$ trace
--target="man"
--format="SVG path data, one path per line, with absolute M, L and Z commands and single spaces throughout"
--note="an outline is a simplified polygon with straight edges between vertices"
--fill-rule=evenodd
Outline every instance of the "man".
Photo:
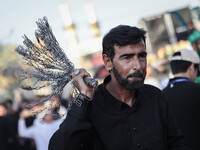
M 168 85 L 164 90 L 163 88 L 163 92 L 168 98 L 169 102 L 172 106 L 174 112 L 178 122 L 183 132 L 185 137 L 185 141 L 188 145 L 188 147 L 192 150 L 199 150 L 200 146 L 200 141 L 199 143 L 200 135 L 200 100 L 199 94 L 200 90 L 200 84 L 198 84 L 194 83 L 195 80 L 197 76 L 199 70 L 198 66 L 200 62 L 199 58 L 196 52 L 192 50 L 190 50 L 184 49 L 174 53 L 171 58 L 170 64 L 172 72 L 174 76 L 174 78 L 169 81 Z
M 50 141 L 49 150 L 133 150 L 137 149 L 160 150 L 182 150 L 186 149 L 184 144 L 182 135 L 164 97 L 159 89 L 149 85 L 143 85 L 146 73 L 146 58 L 145 31 L 138 28 L 124 25 L 120 25 L 112 29 L 103 39 L 103 60 L 106 68 L 110 74 L 105 79 L 103 84 L 99 85 L 97 89 L 95 90 L 85 84 L 83 78 L 90 75 L 83 69 L 75 70 L 73 74 L 73 83 L 78 89 L 80 93 L 73 104 L 65 120 L 61 125 L 58 131 L 53 136 Z

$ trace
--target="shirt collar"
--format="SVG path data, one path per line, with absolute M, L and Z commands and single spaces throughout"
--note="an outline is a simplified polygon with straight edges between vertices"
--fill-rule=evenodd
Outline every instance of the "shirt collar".
M 171 81 L 179 79 L 186 79 L 190 80 L 188 78 L 184 77 L 176 77 L 169 80 L 170 81 Z
M 188 78 L 184 77 L 176 77 L 171 79 L 170 79 L 168 83 L 168 85 L 174 84 L 180 82 L 190 81 Z
M 185 82 L 190 82 L 188 78 L 184 77 L 177 77 L 170 79 L 168 83 L 167 87 L 173 88 L 175 84 Z
M 111 77 L 111 75 L 108 75 L 104 80 L 103 84 L 102 85 L 102 89 L 104 93 L 108 98 L 108 99 L 112 104 L 113 106 L 117 108 L 117 110 L 122 111 L 123 109 L 124 108 L 130 107 L 129 108 L 131 107 L 129 106 L 125 103 L 117 99 L 109 93 L 110 92 L 106 89 L 106 85 L 109 81 L 110 83 Z M 136 98 L 137 96 L 136 100 L 131 109 L 134 110 L 136 109 L 139 103 L 141 95 L 141 89 L 140 89 L 136 91 Z

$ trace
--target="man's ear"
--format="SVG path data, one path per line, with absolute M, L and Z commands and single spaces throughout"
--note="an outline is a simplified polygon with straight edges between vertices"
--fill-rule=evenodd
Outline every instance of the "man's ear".
M 195 82 L 195 80 L 198 74 L 198 71 L 195 69 L 194 64 L 193 62 L 189 67 L 187 71 L 189 78 L 190 81 Z
M 194 63 L 191 63 L 191 64 L 188 69 L 190 72 L 194 71 L 195 70 L 194 67 Z
M 193 75 L 195 71 L 196 73 L 197 71 L 194 66 L 196 64 L 192 63 L 189 67 L 187 71 L 188 71 L 190 75 Z
M 191 64 L 188 68 L 186 72 L 190 77 L 192 72 L 193 68 L 192 62 Z
M 111 69 L 112 71 L 112 62 L 110 57 L 109 57 L 105 54 L 103 54 L 103 59 L 106 69 L 110 72 Z

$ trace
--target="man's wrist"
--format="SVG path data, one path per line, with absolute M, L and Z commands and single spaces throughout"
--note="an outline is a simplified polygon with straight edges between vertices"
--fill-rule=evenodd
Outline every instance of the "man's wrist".
M 82 103 L 87 103 L 85 104 L 90 103 L 91 103 L 91 99 L 86 95 L 82 93 L 78 93 L 80 94 L 75 98 L 74 103 L 79 107 L 80 107 L 84 104 Z
M 80 94 L 87 96 L 88 98 L 92 100 L 94 94 L 94 90 L 90 91 L 86 91 L 82 90 L 84 91 L 80 91 Z
M 86 95 L 82 93 L 79 93 L 78 98 L 81 100 L 86 101 L 84 100 L 88 101 L 91 101 L 91 98 Z

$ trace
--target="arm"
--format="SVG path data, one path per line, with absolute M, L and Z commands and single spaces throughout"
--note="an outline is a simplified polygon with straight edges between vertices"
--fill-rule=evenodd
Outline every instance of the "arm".
M 94 90 L 92 89 L 84 83 L 83 79 L 85 76 L 89 76 L 87 72 L 84 71 L 86 70 L 81 70 L 79 74 L 78 75 L 72 74 L 73 79 L 73 83 L 79 90 L 81 94 L 77 97 L 76 101 L 80 102 L 78 103 L 73 103 L 71 108 L 66 118 L 62 124 L 61 124 L 59 129 L 55 132 L 51 139 L 49 143 L 49 150 L 58 150 L 56 149 L 63 150 L 80 150 L 84 149 L 91 150 L 92 148 L 92 140 L 91 136 L 92 132 L 91 133 L 92 128 L 91 124 L 88 118 L 88 114 L 89 114 L 92 103 L 90 100 L 93 96 Z
M 90 138 L 91 132 L 91 125 L 88 119 L 89 108 L 91 104 L 90 103 L 92 102 L 81 101 L 83 102 L 81 106 L 82 107 L 77 106 L 76 103 L 73 103 L 71 108 L 66 118 L 62 124 L 61 124 L 59 129 L 55 132 L 50 141 L 49 146 L 49 150 L 58 150 L 56 149 L 63 150 L 80 150 L 86 147 L 90 147 L 91 145 L 91 136 Z
M 24 118 L 20 118 L 18 122 L 18 130 L 19 136 L 29 138 L 33 138 L 33 136 L 34 128 L 32 127 L 27 128 L 25 122 Z

